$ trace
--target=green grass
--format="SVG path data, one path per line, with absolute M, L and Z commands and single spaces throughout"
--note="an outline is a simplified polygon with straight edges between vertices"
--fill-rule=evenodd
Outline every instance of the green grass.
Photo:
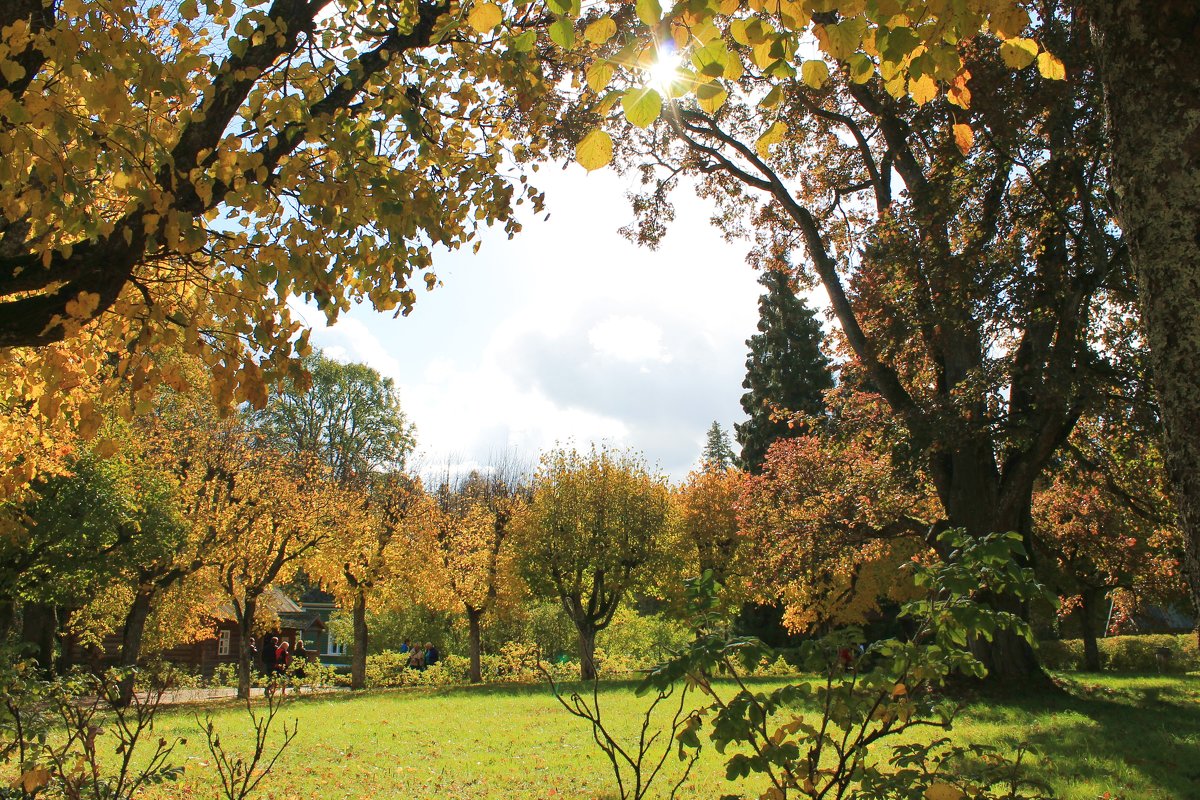
M 287 704 L 282 718 L 299 720 L 299 733 L 258 796 L 275 800 L 389 798 L 597 798 L 613 796 L 611 768 L 592 743 L 588 725 L 562 711 L 543 686 L 487 686 L 470 688 L 416 689 L 307 697 Z M 1131 799 L 1200 800 L 1200 676 L 1081 676 L 1067 679 L 1068 693 L 981 700 L 969 705 L 951 732 L 956 741 L 991 744 L 1008 749 L 1024 740 L 1040 752 L 1030 767 L 1065 800 Z M 150 797 L 215 798 L 214 774 L 194 713 L 212 713 L 228 747 L 245 750 L 249 743 L 244 707 L 228 703 L 164 711 L 157 732 L 187 737 L 174 758 L 188 767 L 182 783 L 163 788 Z M 735 786 L 724 781 L 722 758 L 709 747 L 680 797 L 714 799 L 725 793 L 752 793 L 756 786 Z M 601 698 L 606 716 L 618 729 L 630 734 L 645 700 L 635 697 L 630 683 L 603 684 Z

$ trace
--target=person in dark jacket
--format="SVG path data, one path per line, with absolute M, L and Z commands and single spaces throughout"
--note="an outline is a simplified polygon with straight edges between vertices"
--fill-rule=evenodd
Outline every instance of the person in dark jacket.
M 279 645 L 279 637 L 268 634 L 263 637 L 263 643 L 261 651 L 261 657 L 263 669 L 266 674 L 270 675 L 275 672 L 276 664 L 276 655 Z
M 439 651 L 437 649 L 431 642 L 427 642 L 425 646 L 425 666 L 432 666 L 437 663 L 440 657 Z

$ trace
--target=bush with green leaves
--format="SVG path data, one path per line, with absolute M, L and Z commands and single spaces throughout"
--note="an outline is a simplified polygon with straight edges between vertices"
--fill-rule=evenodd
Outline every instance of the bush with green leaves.
M 1102 669 L 1123 672 L 1158 672 L 1183 673 L 1200 670 L 1200 651 L 1195 634 L 1157 634 L 1153 635 L 1131 635 L 1107 637 L 1098 640 Z M 1039 643 L 1039 655 L 1047 668 L 1059 670 L 1082 670 L 1084 662 L 1084 648 L 1082 640 L 1048 640 Z M 1170 652 L 1164 658 L 1159 651 Z
M 1032 641 L 1031 627 L 1018 616 L 980 601 L 981 594 L 1028 600 L 1047 594 L 1025 567 L 1020 535 L 1005 533 L 976 538 L 954 529 L 941 534 L 940 545 L 951 558 L 929 565 L 912 563 L 910 576 L 922 594 L 901 610 L 916 632 L 909 638 L 864 643 L 861 629 L 847 628 L 804 644 L 800 652 L 802 672 L 820 677 L 762 690 L 745 679 L 760 663 L 775 663 L 777 654 L 757 639 L 732 635 L 718 603 L 717 588 L 710 574 L 687 584 L 695 637 L 687 648 L 649 673 L 637 691 L 659 698 L 682 686 L 699 692 L 706 700 L 675 734 L 679 758 L 690 763 L 706 738 L 726 759 L 726 778 L 735 782 L 757 775 L 769 783 L 763 798 L 859 798 L 863 800 L 988 800 L 1049 797 L 1049 789 L 1026 776 L 1023 763 L 1030 749 L 1020 749 L 1015 761 L 987 748 L 956 744 L 944 736 L 925 743 L 907 741 L 906 732 L 921 728 L 950 730 L 961 704 L 945 689 L 958 675 L 981 679 L 987 672 L 965 644 L 976 637 L 990 639 L 1004 629 Z M 598 726 L 599 708 L 593 726 L 598 742 L 610 740 Z
M 123 686 L 129 675 L 116 669 L 98 675 L 76 674 L 47 681 L 32 662 L 0 658 L 0 797 L 4 800 L 31 800 L 35 798 L 77 800 L 129 800 L 147 786 L 179 779 L 184 768 L 168 763 L 175 745 L 182 742 L 154 736 L 154 721 L 167 685 L 151 683 L 124 702 Z

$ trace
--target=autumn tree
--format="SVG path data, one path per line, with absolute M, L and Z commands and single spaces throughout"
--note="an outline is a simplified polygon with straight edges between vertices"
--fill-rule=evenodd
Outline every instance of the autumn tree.
M 238 656 L 238 697 L 248 697 L 251 678 L 251 643 L 256 632 L 260 601 L 274 583 L 288 581 L 323 545 L 333 541 L 336 532 L 347 526 L 356 528 L 364 523 L 354 517 L 360 508 L 330 476 L 327 468 L 315 460 L 288 456 L 267 445 L 256 433 L 236 428 L 221 452 L 212 454 L 222 479 L 197 523 L 215 532 L 207 572 L 232 608 L 241 641 Z
M 735 426 L 741 450 L 740 462 L 743 468 L 753 473 L 760 471 L 768 448 L 773 441 L 802 433 L 789 424 L 790 414 L 819 415 L 824 409 L 823 393 L 833 386 L 830 363 L 821 348 L 822 332 L 814 313 L 797 293 L 798 285 L 786 272 L 768 269 L 758 280 L 767 290 L 760 298 L 758 332 L 746 342 L 749 349 L 743 386 L 748 391 L 741 397 L 741 406 L 750 419 Z
M 608 626 L 626 593 L 648 579 L 648 570 L 660 554 L 669 519 L 669 492 L 664 478 L 649 471 L 643 461 L 633 454 L 595 446 L 586 454 L 574 449 L 558 449 L 545 454 L 538 471 L 522 549 L 524 571 L 534 592 L 558 600 L 578 630 L 581 679 L 591 681 L 595 676 L 595 634 Z
M 1034 484 L 1104 378 L 1106 355 L 1095 343 L 1104 303 L 1128 308 L 1129 262 L 1111 209 L 1100 85 L 1087 67 L 1091 45 L 1084 27 L 1069 7 L 1038 6 L 1042 45 L 1020 37 L 1030 18 L 1008 19 L 990 7 L 947 25 L 875 10 L 861 23 L 862 3 L 848 20 L 801 2 L 747 12 L 740 7 L 690 20 L 683 8 L 671 12 L 690 60 L 679 71 L 679 86 L 650 111 L 633 101 L 646 94 L 645 70 L 617 59 L 618 41 L 587 48 L 594 61 L 613 67 L 608 84 L 624 92 L 621 111 L 588 93 L 568 99 L 580 113 L 563 118 L 618 131 L 617 164 L 646 166 L 647 192 L 634 206 L 647 217 L 640 233 L 652 242 L 660 229 L 649 217 L 661 213 L 681 175 L 691 175 L 722 210 L 717 219 L 729 235 L 750 237 L 754 264 L 814 276 L 826 292 L 849 358 L 908 432 L 949 524 L 976 533 L 1022 531 L 1029 551 L 1030 505 Z M 1011 636 L 972 645 L 997 679 L 1022 680 L 1038 670 L 1031 649 Z M 825 51 L 848 66 L 831 72 L 823 59 L 799 55 L 797 31 L 811 28 Z M 985 15 L 1007 39 L 1002 45 L 976 35 Z M 1035 61 L 1054 81 L 1013 66 Z M 927 49 L 916 59 L 907 43 L 918 41 Z M 854 55 L 870 34 L 871 55 Z M 944 96 L 937 91 L 939 75 L 951 83 Z
M 446 473 L 433 497 L 435 507 L 429 523 L 429 536 L 434 558 L 442 569 L 432 570 L 428 578 L 442 583 L 453 605 L 466 613 L 469 627 L 470 681 L 476 683 L 482 680 L 481 657 L 481 634 L 483 617 L 494 608 L 501 593 L 511 593 L 517 580 L 514 559 L 513 533 L 521 525 L 528 506 L 528 479 L 514 462 L 505 460 L 485 470 L 475 470 L 458 479 Z
M 373 473 L 364 505 L 359 504 L 365 513 L 356 517 L 357 525 L 346 525 L 309 560 L 308 573 L 319 579 L 328 574 L 335 594 L 349 600 L 354 644 L 351 657 L 351 689 L 365 689 L 367 655 L 369 646 L 368 609 L 373 596 L 386 589 L 388 583 L 405 578 L 402 568 L 403 560 L 410 557 L 423 529 L 429 524 L 430 504 L 420 480 L 402 472 Z
M 1114 612 L 1112 622 L 1116 626 L 1140 607 L 1150 604 L 1169 605 L 1183 595 L 1182 540 L 1168 492 L 1165 468 L 1155 440 L 1138 423 L 1136 414 L 1118 416 L 1098 415 L 1081 420 L 1051 478 L 1034 494 L 1034 541 L 1041 555 L 1038 565 L 1048 585 L 1060 595 L 1059 616 L 1075 619 L 1084 643 L 1085 668 L 1093 671 L 1101 668 L 1097 636 L 1106 634 L 1104 600 Z
M 284 377 L 302 380 L 297 360 L 309 351 L 308 335 L 289 303 L 311 302 L 330 324 L 355 303 L 402 314 L 412 310 L 418 287 L 437 285 L 431 254 L 469 245 L 483 226 L 500 225 L 511 236 L 521 227 L 512 214 L 518 202 L 543 203 L 518 170 L 540 147 L 532 140 L 514 150 L 507 138 L 518 105 L 533 123 L 541 95 L 532 24 L 540 12 L 512 6 L 502 27 L 498 5 L 477 2 L 478 11 L 438 0 L 413 3 L 310 0 L 169 0 L 112 2 L 15 0 L 0 7 L 0 300 L 0 499 L 15 497 L 41 473 L 62 470 L 61 447 L 44 445 L 67 430 L 96 431 L 98 411 L 113 399 L 113 382 L 136 392 L 130 411 L 150 405 L 155 386 L 173 378 L 151 355 L 165 347 L 182 347 L 205 360 L 213 393 L 223 404 L 265 402 L 268 388 Z M 100 392 L 86 391 L 98 376 Z
M 389 551 L 400 532 L 408 527 L 418 513 L 423 490 L 417 482 L 402 473 L 414 445 L 413 427 L 404 414 L 394 382 L 366 364 L 343 364 L 318 352 L 302 360 L 303 376 L 289 381 L 270 395 L 265 408 L 253 418 L 278 447 L 298 458 L 314 458 L 324 465 L 343 491 L 355 494 L 361 507 L 354 517 L 363 527 L 343 525 L 329 558 L 317 559 L 317 577 L 335 588 L 350 605 L 354 635 L 350 681 L 353 689 L 364 689 L 368 642 L 367 601 L 374 587 L 391 576 Z
M 736 507 L 746 475 L 730 465 L 718 470 L 706 462 L 706 468 L 689 474 L 684 483 L 675 490 L 674 499 L 676 506 L 675 523 L 678 528 L 680 539 L 687 553 L 686 563 L 695 564 L 697 576 L 709 570 L 717 582 L 727 586 L 732 577 L 746 578 L 739 555 L 740 541 Z
M 882 600 L 903 600 L 908 587 L 895 579 L 900 564 L 929 552 L 928 536 L 941 513 L 928 477 L 896 457 L 906 435 L 888 420 L 888 413 L 878 396 L 849 392 L 835 401 L 839 425 L 780 440 L 770 446 L 761 474 L 747 478 L 739 501 L 737 518 L 745 540 L 743 546 L 749 574 L 771 576 L 753 587 L 761 601 L 783 603 L 785 626 L 792 631 L 818 631 L 837 624 L 862 624 L 878 613 Z

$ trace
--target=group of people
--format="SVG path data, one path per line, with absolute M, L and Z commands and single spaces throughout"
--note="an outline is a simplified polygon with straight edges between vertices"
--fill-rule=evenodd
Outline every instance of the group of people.
M 437 648 L 430 642 L 426 642 L 423 647 L 419 643 L 411 644 L 407 639 L 402 642 L 399 653 L 407 655 L 407 667 L 422 670 L 437 663 L 440 658 L 440 654 Z
M 288 640 L 276 635 L 268 634 L 263 637 L 263 643 L 259 655 L 261 659 L 263 670 L 267 675 L 282 675 L 288 672 L 295 658 L 301 665 L 310 659 L 310 653 L 305 647 L 303 639 L 298 637 L 294 654 Z M 302 665 L 296 669 L 296 675 L 303 676 Z M 250 646 L 252 651 L 256 649 L 252 640 Z

